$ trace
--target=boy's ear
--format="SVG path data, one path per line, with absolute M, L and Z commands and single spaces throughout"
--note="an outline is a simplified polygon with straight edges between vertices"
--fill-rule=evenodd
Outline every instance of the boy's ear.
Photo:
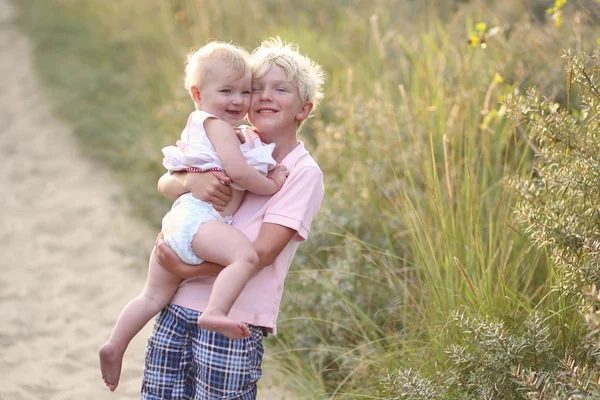
M 296 118 L 300 122 L 305 120 L 310 114 L 313 108 L 313 103 L 309 102 L 307 102 L 299 109 L 297 113 Z
M 199 89 L 195 86 L 191 86 L 190 89 L 190 94 L 192 98 L 193 101 L 197 103 L 200 102 L 200 93 Z

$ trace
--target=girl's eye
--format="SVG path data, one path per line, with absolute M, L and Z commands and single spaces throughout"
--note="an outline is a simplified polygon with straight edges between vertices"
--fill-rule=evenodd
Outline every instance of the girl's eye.
M 231 93 L 231 90 L 227 89 L 220 90 L 222 91 L 220 92 L 224 93 L 228 94 Z
M 246 95 L 250 94 L 250 91 L 242 91 L 242 95 Z
M 260 88 L 252 88 L 252 92 L 254 93 L 260 91 Z
M 283 92 L 287 92 L 287 89 L 283 88 L 278 88 L 277 91 Z

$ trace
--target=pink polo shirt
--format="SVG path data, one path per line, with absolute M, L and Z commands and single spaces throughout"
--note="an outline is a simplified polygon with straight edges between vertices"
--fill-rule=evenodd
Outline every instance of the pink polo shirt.
M 268 328 L 274 335 L 286 276 L 299 244 L 307 239 L 311 224 L 321 205 L 324 196 L 323 175 L 319 167 L 301 143 L 283 159 L 282 163 L 291 172 L 281 190 L 272 196 L 261 196 L 248 192 L 243 202 L 234 217 L 233 226 L 241 231 L 253 242 L 257 237 L 263 223 L 273 223 L 294 229 L 297 233 L 282 251 L 272 264 L 260 270 L 248 283 L 230 311 L 229 317 L 237 321 Z M 202 311 L 206 308 L 215 277 L 206 277 L 183 281 L 170 303 L 196 310 Z

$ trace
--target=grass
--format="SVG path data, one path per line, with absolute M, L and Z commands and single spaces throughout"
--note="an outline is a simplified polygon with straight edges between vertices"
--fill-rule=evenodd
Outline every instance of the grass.
M 564 326 L 574 318 L 551 288 L 555 276 L 545 253 L 533 247 L 513 218 L 513 196 L 504 186 L 505 178 L 530 170 L 532 156 L 521 135 L 504 119 L 500 99 L 533 84 L 544 92 L 565 99 L 560 48 L 589 45 L 585 17 L 557 29 L 531 22 L 518 0 L 492 5 L 485 2 L 400 1 L 366 2 L 348 0 L 295 2 L 290 0 L 241 3 L 230 0 L 147 0 L 143 5 L 133 0 L 102 2 L 87 0 L 22 0 L 22 24 L 35 40 L 38 69 L 55 101 L 56 113 L 73 125 L 83 151 L 113 170 L 126 188 L 139 216 L 157 225 L 170 204 L 155 193 L 156 180 L 162 173 L 160 148 L 175 141 L 192 106 L 182 86 L 183 61 L 188 50 L 212 39 L 232 40 L 250 49 L 271 34 L 298 43 L 302 51 L 323 65 L 327 72 L 326 101 L 301 133 L 325 173 L 327 190 L 325 204 L 311 231 L 311 240 L 301 247 L 287 282 L 279 334 L 270 355 L 279 361 L 302 398 L 381 398 L 380 383 L 388 371 L 405 366 L 431 373 L 445 363 L 447 346 L 459 337 L 446 323 L 454 309 L 499 318 L 516 327 L 534 310 L 555 313 L 554 326 Z M 469 47 L 466 42 L 477 21 L 483 21 L 501 32 L 488 38 L 486 49 Z M 564 351 L 574 332 L 558 333 Z

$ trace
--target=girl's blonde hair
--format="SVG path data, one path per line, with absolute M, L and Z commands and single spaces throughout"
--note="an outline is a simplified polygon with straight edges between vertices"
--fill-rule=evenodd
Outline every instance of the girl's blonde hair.
M 284 70 L 289 80 L 297 86 L 299 90 L 300 97 L 303 102 L 309 102 L 313 104 L 313 112 L 323 97 L 322 87 L 324 82 L 324 73 L 321 66 L 299 52 L 297 45 L 293 44 L 285 43 L 278 37 L 274 37 L 263 41 L 260 46 L 253 51 L 250 57 L 250 66 L 252 73 L 253 79 L 259 79 L 266 75 L 271 68 L 278 66 Z
M 201 87 L 210 68 L 212 62 L 219 59 L 226 61 L 236 76 L 236 79 L 241 77 L 245 74 L 249 67 L 249 53 L 245 50 L 232 44 L 228 43 L 213 41 L 195 51 L 193 51 L 188 55 L 185 70 L 184 86 L 189 91 L 192 86 Z

